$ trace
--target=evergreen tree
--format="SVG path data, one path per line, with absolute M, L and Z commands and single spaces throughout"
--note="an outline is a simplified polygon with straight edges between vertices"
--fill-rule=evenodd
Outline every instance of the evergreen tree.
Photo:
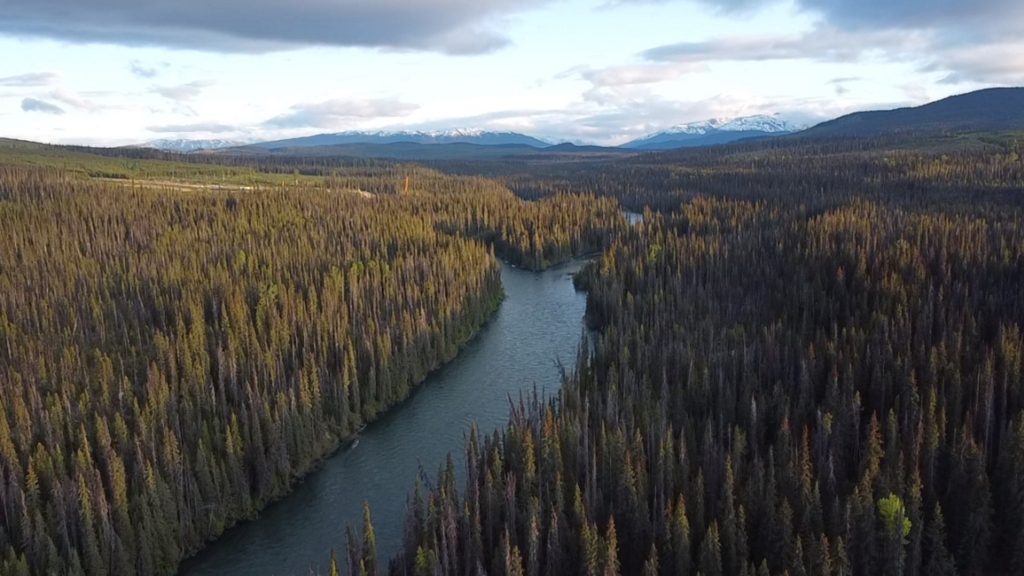
M 701 545 L 700 560 L 700 573 L 706 576 L 723 576 L 719 530 L 716 523 L 712 523 L 707 532 Z
M 946 547 L 945 542 L 946 538 L 944 521 L 941 508 L 937 503 L 932 512 L 931 519 L 926 528 L 924 538 L 924 564 L 922 572 L 929 575 L 940 576 L 950 576 L 957 573 L 953 560 Z
M 363 512 L 363 534 L 361 559 L 366 573 L 372 576 L 377 575 L 376 540 L 375 532 L 372 523 L 369 504 L 364 501 Z

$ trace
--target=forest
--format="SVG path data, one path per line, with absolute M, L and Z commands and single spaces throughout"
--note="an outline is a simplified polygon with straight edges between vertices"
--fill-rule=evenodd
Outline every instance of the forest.
M 454 357 L 502 301 L 498 258 L 536 271 L 581 254 L 594 258 L 574 279 L 588 294 L 585 340 L 557 398 L 517 398 L 507 427 L 496 432 L 468 429 L 466 447 L 432 476 L 410 478 L 404 541 L 396 558 L 378 558 L 370 507 L 360 527 L 348 527 L 346 550 L 323 551 L 332 575 L 674 575 L 819 576 L 1024 574 L 1024 138 L 997 134 L 919 140 L 792 140 L 633 156 L 612 162 L 499 160 L 418 164 L 324 158 L 202 158 L 150 153 L 18 147 L 0 153 L 0 473 L 0 574 L 173 574 L 180 560 L 275 499 L 352 434 L 406 397 L 432 370 Z M 643 212 L 643 222 L 628 226 L 622 208 Z
M 522 177 L 522 165 L 488 166 L 488 172 L 539 199 L 553 189 L 600 190 L 630 206 L 648 206 L 643 223 L 624 234 L 576 280 L 589 291 L 587 322 L 598 332 L 556 401 L 520 400 L 508 428 L 492 435 L 473 431 L 465 449 L 467 478 L 461 487 L 450 465 L 410 492 L 404 549 L 389 565 L 390 574 L 594 575 L 645 574 L 838 576 L 1024 574 L 1024 196 L 1024 168 L 1017 139 L 1005 147 L 956 151 L 889 148 L 862 142 L 730 147 L 643 157 L 598 171 L 574 166 L 538 168 L 539 178 Z M 351 545 L 354 570 L 364 550 Z
M 495 182 L 382 163 L 339 164 L 323 173 L 296 175 L 292 166 L 214 166 L 161 159 L 110 159 L 77 151 L 15 147 L 0 152 L 0 428 L 0 574 L 174 574 L 179 562 L 239 520 L 250 518 L 368 422 L 405 398 L 427 374 L 455 356 L 502 301 L 498 256 L 528 268 L 539 268 L 575 255 L 603 250 L 625 222 L 615 200 L 563 194 L 529 205 Z

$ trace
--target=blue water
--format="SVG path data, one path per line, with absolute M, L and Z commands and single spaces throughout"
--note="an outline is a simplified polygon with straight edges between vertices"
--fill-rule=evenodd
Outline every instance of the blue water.
M 288 496 L 268 507 L 258 519 L 235 527 L 180 567 L 180 575 L 255 576 L 305 576 L 311 573 L 327 574 L 330 550 L 337 550 L 340 564 L 344 562 L 345 526 L 361 529 L 363 501 L 370 503 L 377 538 L 379 559 L 391 558 L 401 545 L 407 497 L 422 466 L 432 479 L 450 451 L 463 478 L 465 437 L 474 420 L 485 434 L 506 424 L 508 417 L 508 397 L 537 390 L 551 394 L 561 386 L 558 361 L 572 369 L 584 324 L 585 295 L 574 291 L 571 276 L 583 263 L 575 262 L 538 273 L 503 266 L 502 279 L 507 296 L 495 316 L 453 361 L 427 379 L 408 400 L 365 429 L 354 445 L 342 449 L 308 477 Z

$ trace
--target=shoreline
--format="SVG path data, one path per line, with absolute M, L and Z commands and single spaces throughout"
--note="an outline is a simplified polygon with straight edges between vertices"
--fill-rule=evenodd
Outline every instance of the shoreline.
M 257 505 L 255 515 L 248 517 L 240 517 L 225 525 L 224 529 L 195 549 L 185 551 L 171 574 L 180 575 L 183 567 L 231 530 L 247 523 L 259 520 L 265 510 L 289 496 L 309 476 L 320 470 L 326 462 L 351 445 L 361 433 L 388 415 L 398 410 L 418 393 L 430 378 L 457 358 L 466 346 L 476 339 L 494 318 L 506 296 L 503 287 L 492 302 L 483 322 L 475 328 L 467 338 L 456 344 L 456 352 L 452 357 L 441 361 L 427 371 L 423 378 L 410 386 L 406 395 L 375 415 L 371 420 L 365 422 L 354 432 L 341 436 L 333 432 L 329 433 L 328 446 L 322 455 L 314 459 L 301 471 L 292 474 L 286 488 L 280 494 L 276 494 Z M 503 264 L 509 264 L 503 260 L 498 260 Z

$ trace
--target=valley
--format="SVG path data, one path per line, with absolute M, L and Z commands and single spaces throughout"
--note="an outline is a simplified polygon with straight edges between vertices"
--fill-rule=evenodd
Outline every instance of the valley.
M 1016 115 L 1024 90 L 981 91 L 918 108 L 848 116 L 791 134 L 662 151 L 428 141 L 291 144 L 191 152 L 0 142 L 0 575 L 254 574 L 735 575 L 1016 574 L 1024 570 L 1024 178 L 1024 138 Z M 480 137 L 478 132 L 438 133 L 427 139 Z

